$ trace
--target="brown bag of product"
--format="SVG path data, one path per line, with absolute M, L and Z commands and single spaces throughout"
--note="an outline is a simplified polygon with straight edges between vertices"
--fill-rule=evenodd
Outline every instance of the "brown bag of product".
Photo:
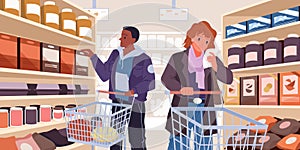
M 297 133 L 300 127 L 300 123 L 297 120 L 293 119 L 286 118 L 282 120 L 277 122 L 271 129 L 270 131 L 273 133 L 274 133 L 282 137 L 284 137 L 290 134 L 294 134 Z

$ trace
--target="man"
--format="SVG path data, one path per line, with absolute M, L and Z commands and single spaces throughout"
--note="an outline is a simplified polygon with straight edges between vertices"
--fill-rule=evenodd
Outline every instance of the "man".
M 138 95 L 133 105 L 128 129 L 129 135 L 129 141 L 131 145 L 132 150 L 146 150 L 145 133 L 145 126 L 144 122 L 145 116 L 145 105 L 144 103 L 147 99 L 147 92 L 154 89 L 155 85 L 155 78 L 154 71 L 151 59 L 142 49 L 134 44 L 139 38 L 139 32 L 137 28 L 131 26 L 122 27 L 123 29 L 120 40 L 120 48 L 113 50 L 108 60 L 104 64 L 90 49 L 82 50 L 82 51 L 88 54 L 90 57 L 95 70 L 102 81 L 106 81 L 109 80 L 109 91 L 120 92 L 124 92 L 126 96 L 114 95 L 109 95 L 109 98 L 115 103 L 130 103 L 130 97 L 133 93 Z M 121 143 L 114 145 L 109 149 L 113 150 L 122 149 L 122 145 Z

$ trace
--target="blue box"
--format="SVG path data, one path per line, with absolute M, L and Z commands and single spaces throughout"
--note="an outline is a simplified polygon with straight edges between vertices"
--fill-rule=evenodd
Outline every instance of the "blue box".
M 277 12 L 272 14 L 272 27 L 279 26 L 281 25 L 290 23 L 299 21 L 299 6 L 293 8 L 291 8 Z
M 242 35 L 247 33 L 247 25 L 246 27 L 247 23 L 246 21 L 244 22 L 242 22 L 237 24 L 226 26 L 226 38 L 234 37 L 235 36 Z
M 247 33 L 249 33 L 265 29 L 271 28 L 271 15 L 267 15 L 263 16 L 249 20 L 248 22 L 247 20 Z

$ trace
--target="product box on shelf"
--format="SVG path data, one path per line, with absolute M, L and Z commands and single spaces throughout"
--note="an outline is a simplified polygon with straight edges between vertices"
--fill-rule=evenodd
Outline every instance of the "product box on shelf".
M 81 75 L 88 76 L 88 70 L 89 58 L 86 53 L 78 51 L 76 51 L 76 61 L 75 59 L 76 65 L 76 75 Z
M 245 66 L 245 49 L 243 48 L 239 45 L 232 45 L 232 47 L 228 49 L 228 67 L 229 69 L 233 69 L 244 68 Z
M 51 45 L 52 44 L 41 43 L 41 61 L 42 68 L 41 66 L 42 71 L 58 73 L 60 72 L 60 64 L 59 66 L 60 58 L 59 60 L 60 56 L 59 46 Z
M 17 61 L 18 53 L 17 55 L 18 47 L 17 37 L 5 34 L 0 33 L 0 67 L 9 68 L 17 69 Z
M 61 47 L 60 54 L 61 52 L 60 63 L 60 67 L 61 71 L 59 72 L 63 73 L 70 74 L 75 74 L 74 67 L 75 69 L 75 51 L 76 50 L 72 49 Z
M 80 94 L 88 94 L 89 89 L 88 85 L 82 85 L 80 86 L 81 88 Z
M 40 55 L 41 55 L 40 50 L 40 42 L 35 41 L 23 38 L 20 38 L 18 39 L 20 44 L 19 53 L 20 54 L 19 57 L 20 62 L 19 66 L 21 68 L 19 69 L 40 71 L 41 64 Z
M 264 61 L 264 65 L 277 64 L 282 63 L 283 61 L 283 41 L 279 41 L 278 39 L 274 37 L 270 37 L 264 44 L 264 57 L 263 55 Z
M 299 83 L 300 77 L 300 71 L 294 72 L 280 73 L 280 105 L 300 105 L 300 87 Z
M 245 52 L 245 67 L 249 67 L 262 66 L 263 64 L 263 46 L 257 41 L 250 41 L 248 45 L 246 45 Z
M 284 41 L 284 50 L 283 54 L 284 60 L 282 61 L 286 62 L 289 62 L 300 61 L 300 40 L 299 35 L 295 34 L 289 34 L 285 40 Z
M 58 84 L 38 84 L 36 88 L 36 91 L 37 95 L 59 95 L 60 89 Z
M 259 79 L 258 81 L 258 76 L 252 76 L 248 77 L 241 77 L 240 79 L 241 85 L 241 89 L 240 104 L 243 105 L 258 105 L 258 93 L 259 95 L 258 89 L 259 83 L 258 85 Z
M 76 84 L 75 87 L 76 88 L 75 93 L 78 94 L 88 94 L 89 89 L 87 85 L 80 85 Z
M 0 96 L 18 96 L 27 95 L 28 91 L 29 91 L 26 83 L 16 82 L 0 82 Z
M 247 22 L 245 21 L 246 22 L 242 22 L 232 25 L 226 26 L 226 38 L 229 38 L 245 34 L 247 33 Z
M 259 78 L 259 105 L 278 105 L 279 95 L 279 86 L 278 88 L 279 80 L 279 74 L 268 74 L 264 75 L 260 75 Z
M 259 17 L 258 17 L 247 21 L 247 33 L 249 33 L 265 29 L 271 28 L 271 15 L 267 15 Z
M 227 105 L 239 105 L 240 103 L 240 83 L 239 79 L 235 78 L 234 79 L 231 85 L 226 85 L 226 93 L 225 97 L 226 97 L 224 102 L 226 106 Z
M 59 84 L 60 92 L 59 94 L 62 95 L 71 95 L 76 93 L 76 89 L 75 85 L 71 84 Z
M 286 24 L 293 22 L 299 21 L 299 6 L 293 8 L 291 8 L 277 12 L 272 14 L 272 27 L 274 27 Z

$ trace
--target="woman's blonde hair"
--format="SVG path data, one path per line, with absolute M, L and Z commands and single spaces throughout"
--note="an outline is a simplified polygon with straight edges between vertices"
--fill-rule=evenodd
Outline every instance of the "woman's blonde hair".
M 214 41 L 217 33 L 211 26 L 207 21 L 202 21 L 198 23 L 194 23 L 191 28 L 187 31 L 186 38 L 184 42 L 184 46 L 185 48 L 189 48 L 191 46 L 192 42 L 191 38 L 195 37 L 197 35 L 202 33 L 207 37 L 211 39 L 209 45 L 208 43 L 208 48 L 215 48 Z

